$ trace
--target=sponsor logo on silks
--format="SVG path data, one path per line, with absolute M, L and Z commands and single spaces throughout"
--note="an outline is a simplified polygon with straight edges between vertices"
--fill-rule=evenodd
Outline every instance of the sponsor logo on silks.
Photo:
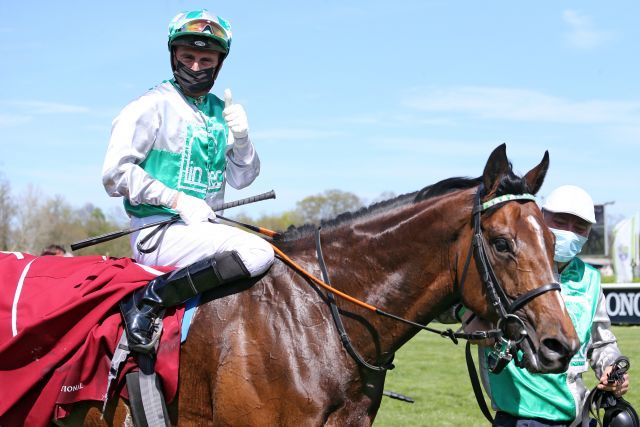
M 216 170 L 218 171 L 210 171 L 209 175 L 208 184 L 208 191 L 211 192 L 216 192 L 220 190 L 221 189 L 224 177 L 222 171 Z
M 82 383 L 79 383 L 79 384 L 68 386 L 63 385 L 61 388 L 61 392 L 67 393 L 70 392 L 74 392 L 83 389 L 84 387 Z
M 204 159 L 206 155 L 203 150 L 199 141 L 206 141 L 208 138 L 207 130 L 199 127 L 190 127 L 182 155 L 177 190 L 188 190 L 203 194 L 219 191 L 223 184 L 224 178 L 224 174 L 222 170 L 212 170 L 207 173 Z M 217 140 L 212 136 L 212 140 L 215 145 L 214 150 L 217 150 Z M 220 127 L 221 125 L 212 121 L 208 125 L 215 124 Z M 213 156 L 213 153 L 208 154 Z
M 180 169 L 178 187 L 179 191 L 184 189 L 194 191 L 199 193 L 206 194 L 207 182 L 203 182 L 203 168 L 195 165 L 195 160 L 203 157 L 199 150 L 197 141 L 208 138 L 206 132 L 196 127 L 191 129 L 192 134 L 187 137 L 182 155 Z

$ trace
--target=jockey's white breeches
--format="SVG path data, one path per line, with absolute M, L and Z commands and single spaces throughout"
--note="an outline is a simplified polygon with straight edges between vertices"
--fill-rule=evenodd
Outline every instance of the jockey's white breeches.
M 138 262 L 145 265 L 169 265 L 179 267 L 184 267 L 206 257 L 219 253 L 233 250 L 237 252 L 251 276 L 257 276 L 266 271 L 273 262 L 274 254 L 273 249 L 269 243 L 256 235 L 243 231 L 238 228 L 218 223 L 202 222 L 188 226 L 179 220 L 164 231 L 157 232 L 143 247 L 149 247 L 159 240 L 159 244 L 156 250 L 150 253 L 140 253 L 137 248 L 137 242 L 157 228 L 153 227 L 141 230 L 131 235 L 131 244 L 134 258 Z M 165 220 L 168 216 L 157 215 L 143 218 L 131 217 L 131 227 L 137 227 L 154 222 Z

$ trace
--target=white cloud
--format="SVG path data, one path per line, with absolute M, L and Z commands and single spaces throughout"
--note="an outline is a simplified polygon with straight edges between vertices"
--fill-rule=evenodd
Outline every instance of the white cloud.
M 629 150 L 633 150 L 637 153 L 640 146 L 640 125 L 630 125 L 626 126 L 614 126 L 608 129 L 607 130 L 607 136 L 610 144 L 615 144 L 622 150 L 628 149 Z
M 41 101 L 36 101 L 0 100 L 0 128 L 4 128 L 22 126 L 32 122 L 33 118 L 38 115 L 88 113 L 90 111 L 87 107 L 75 105 L 60 103 Z
M 388 112 L 378 113 L 363 114 L 341 117 L 334 119 L 334 123 L 341 123 L 353 125 L 371 125 L 395 127 L 408 125 L 412 127 L 419 126 L 450 126 L 456 124 L 452 118 L 438 117 L 424 117 L 420 115 L 412 114 L 389 114 Z
M 568 9 L 563 12 L 563 19 L 570 29 L 566 34 L 566 41 L 568 45 L 574 48 L 587 50 L 598 47 L 613 39 L 613 33 L 595 29 L 592 23 L 591 18 L 574 10 Z
M 0 44 L 0 52 L 4 53 L 23 52 L 27 50 L 38 50 L 45 49 L 45 44 L 40 41 L 25 41 L 20 43 L 10 42 L 4 42 Z M 0 34 L 6 34 L 12 31 L 0 31 Z
M 270 129 L 252 132 L 253 138 L 264 140 L 276 140 L 280 141 L 295 140 L 311 140 L 327 138 L 331 138 L 342 135 L 342 132 L 330 131 L 326 131 L 311 129 L 282 129 L 277 128 L 273 129 Z
M 388 137 L 373 137 L 365 141 L 367 145 L 378 150 L 387 149 L 395 153 L 399 153 L 403 156 L 407 153 L 414 155 L 420 155 L 425 154 L 432 157 L 436 155 L 449 155 L 456 152 L 457 157 L 472 157 L 470 158 L 484 157 L 501 142 L 474 141 L 417 137 L 386 136 Z
M 526 89 L 517 89 L 494 87 L 463 86 L 429 91 L 412 95 L 403 104 L 421 111 L 465 114 L 483 119 L 495 119 L 537 122 L 583 124 L 636 124 L 640 118 L 640 101 L 618 101 L 598 100 L 576 101 Z
M 2 104 L 4 104 L 14 108 L 19 108 L 25 110 L 31 114 L 54 114 L 77 113 L 85 113 L 90 111 L 87 107 L 69 104 L 44 101 L 30 101 L 2 101 Z
M 29 123 L 32 119 L 32 117 L 26 115 L 4 114 L 0 114 L 0 128 L 12 127 L 13 126 L 18 126 Z

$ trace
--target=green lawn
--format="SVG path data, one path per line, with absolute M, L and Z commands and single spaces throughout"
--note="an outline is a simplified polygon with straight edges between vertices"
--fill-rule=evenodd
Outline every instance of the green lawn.
M 397 353 L 395 361 L 396 368 L 388 373 L 385 389 L 404 394 L 415 399 L 415 403 L 410 404 L 384 397 L 375 422 L 376 427 L 429 426 L 487 426 L 488 422 L 484 418 L 477 405 L 468 376 L 464 358 L 464 341 L 456 346 L 450 340 L 431 333 L 421 332 Z M 631 326 L 623 327 L 612 327 L 618 339 L 621 350 L 631 360 L 631 390 L 624 396 L 636 409 L 640 410 L 640 392 L 639 388 L 640 364 L 640 327 Z M 595 378 L 592 370 L 583 376 L 591 387 L 595 385 Z

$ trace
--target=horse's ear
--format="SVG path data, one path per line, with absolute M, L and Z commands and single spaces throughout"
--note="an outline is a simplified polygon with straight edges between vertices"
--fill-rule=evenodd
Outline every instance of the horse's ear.
M 535 195 L 538 192 L 542 185 L 549 167 L 549 154 L 546 150 L 542 160 L 536 167 L 535 167 L 528 172 L 524 177 L 524 179 L 530 191 L 530 193 Z
M 500 182 L 500 178 L 509 171 L 510 165 L 506 153 L 506 144 L 503 143 L 492 152 L 485 166 L 482 178 L 486 194 L 491 194 L 495 192 Z

